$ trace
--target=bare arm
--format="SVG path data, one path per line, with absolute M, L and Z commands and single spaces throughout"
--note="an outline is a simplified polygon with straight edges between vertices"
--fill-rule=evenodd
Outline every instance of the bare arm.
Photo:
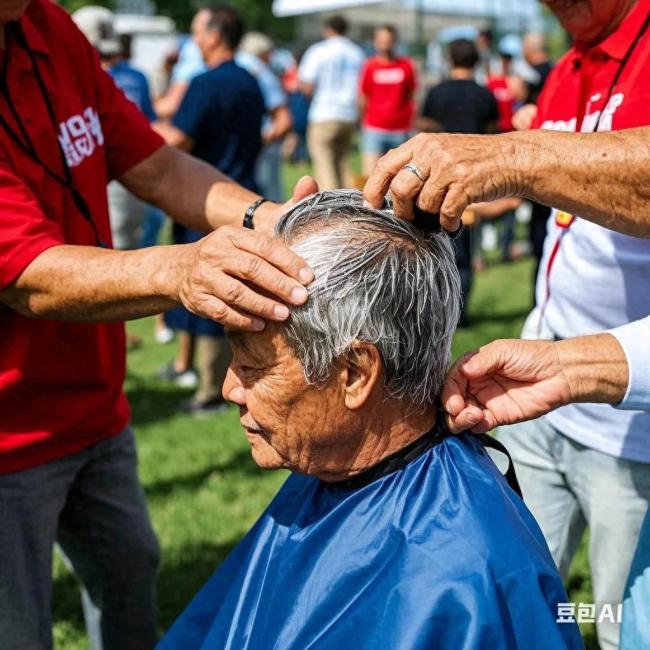
M 271 123 L 269 128 L 264 132 L 263 137 L 265 144 L 271 143 L 282 139 L 291 129 L 293 125 L 293 120 L 290 111 L 286 105 L 282 105 L 275 108 L 271 113 Z
M 441 223 L 449 231 L 457 229 L 463 210 L 470 204 L 508 197 L 523 197 L 579 215 L 607 228 L 635 236 L 650 238 L 650 127 L 605 133 L 583 134 L 553 132 L 544 130 L 528 131 L 492 136 L 421 134 L 382 158 L 365 186 L 364 196 L 373 205 L 379 205 L 387 190 L 391 190 L 396 211 L 401 217 L 412 218 L 414 201 L 425 211 L 441 214 Z M 401 168 L 408 162 L 416 163 L 427 178 L 425 184 Z
M 164 94 L 154 102 L 154 110 L 160 119 L 171 119 L 178 109 L 189 86 L 188 82 L 181 82 L 180 81 L 172 84 Z
M 122 176 L 119 180 L 133 193 L 147 202 L 155 204 L 177 220 L 190 228 L 207 232 L 224 225 L 241 225 L 245 209 L 260 196 L 242 187 L 213 167 L 174 147 L 165 146 Z M 264 204 L 255 214 L 256 228 L 270 232 L 273 220 L 271 216 L 278 206 Z
M 281 242 L 256 232 L 239 227 L 223 227 L 194 244 L 152 247 L 135 251 L 117 251 L 85 246 L 62 245 L 49 248 L 31 262 L 14 283 L 0 291 L 0 301 L 21 314 L 30 317 L 91 322 L 137 318 L 159 312 L 181 303 L 194 313 L 240 328 L 262 329 L 264 319 L 280 321 L 288 318 L 289 310 L 284 304 L 265 296 L 272 295 L 290 304 L 301 304 L 308 298 L 304 285 L 314 277 L 305 262 Z M 265 295 L 255 292 L 259 287 Z

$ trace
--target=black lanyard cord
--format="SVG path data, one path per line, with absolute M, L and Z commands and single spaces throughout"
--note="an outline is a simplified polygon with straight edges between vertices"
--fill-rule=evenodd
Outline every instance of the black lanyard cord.
M 19 22 L 8 23 L 6 31 L 7 40 L 0 84 L 0 90 L 19 129 L 20 135 L 14 130 L 1 113 L 0 116 L 0 125 L 18 147 L 24 151 L 28 156 L 42 168 L 45 173 L 69 191 L 76 207 L 84 218 L 92 227 L 97 246 L 108 247 L 102 242 L 97 225 L 94 220 L 89 206 L 76 186 L 64 152 L 58 137 L 58 125 L 54 109 L 34 54 L 26 40 Z M 64 176 L 49 167 L 40 157 L 32 140 L 10 95 L 7 79 L 7 72 L 11 40 L 10 36 L 28 55 L 39 90 L 47 110 L 49 120 L 53 129 L 61 159 Z
M 593 132 L 597 132 L 600 125 L 601 119 L 604 114 L 610 99 L 617 84 L 640 40 L 647 30 L 650 25 L 650 11 L 646 17 L 640 29 L 626 51 L 609 86 L 602 109 L 593 128 Z M 576 128 L 581 128 L 581 125 L 576 124 Z

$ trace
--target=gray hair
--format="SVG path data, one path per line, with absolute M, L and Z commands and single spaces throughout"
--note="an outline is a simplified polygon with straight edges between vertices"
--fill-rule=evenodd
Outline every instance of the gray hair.
M 449 238 L 444 234 L 424 234 L 409 223 L 395 217 L 390 206 L 381 210 L 364 207 L 361 192 L 346 190 L 322 192 L 309 197 L 290 209 L 276 224 L 276 237 L 285 241 L 311 265 L 316 277 L 308 289 L 311 297 L 303 307 L 293 308 L 285 333 L 288 343 L 301 361 L 307 380 L 311 383 L 327 382 L 333 362 L 349 352 L 355 340 L 373 343 L 380 352 L 384 368 L 384 387 L 389 396 L 419 406 L 433 404 L 439 392 L 450 361 L 452 337 L 458 323 L 460 308 L 460 282 Z

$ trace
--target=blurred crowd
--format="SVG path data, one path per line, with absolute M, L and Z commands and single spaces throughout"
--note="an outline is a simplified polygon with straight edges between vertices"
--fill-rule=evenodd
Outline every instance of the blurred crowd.
M 496 41 L 491 30 L 478 31 L 474 38 L 458 38 L 446 44 L 447 72 L 437 83 L 427 82 L 431 75 L 405 54 L 396 28 L 386 24 L 375 28 L 371 54 L 347 36 L 349 26 L 343 16 L 333 16 L 323 24 L 322 40 L 295 54 L 276 46 L 267 34 L 247 31 L 235 8 L 201 9 L 195 15 L 190 32 L 164 62 L 164 91 L 152 99 L 146 76 L 131 65 L 130 39 L 105 30 L 113 19 L 110 10 L 89 6 L 75 13 L 75 21 L 99 52 L 103 65 L 126 94 L 142 110 L 168 144 L 185 149 L 271 201 L 284 200 L 283 162 L 307 169 L 310 162 L 320 189 L 360 187 L 383 155 L 419 132 L 488 134 L 529 128 L 534 124 L 537 97 L 551 68 L 543 34 L 505 35 Z M 181 411 L 196 414 L 214 413 L 226 407 L 220 391 L 230 358 L 222 326 L 178 308 L 156 318 L 155 337 L 159 343 L 177 342 L 175 358 L 159 371 L 159 378 L 196 391 L 193 397 L 180 404 Z M 475 272 L 485 268 L 484 248 L 496 249 L 499 261 L 508 262 L 528 252 L 540 261 L 549 209 L 539 205 L 522 205 L 520 199 L 507 199 L 470 206 L 463 218 L 465 229 L 454 245 L 466 306 Z M 161 237 L 166 218 L 159 209 L 143 204 L 116 181 L 108 187 L 114 247 L 126 249 L 155 245 Z M 197 241 L 203 234 L 174 223 L 171 235 L 174 244 Z M 528 225 L 528 241 L 514 241 L 518 218 Z M 351 157 L 358 147 L 361 157 L 361 174 L 352 172 Z M 132 335 L 128 344 L 136 347 L 141 341 Z M 464 308 L 460 325 L 470 324 Z

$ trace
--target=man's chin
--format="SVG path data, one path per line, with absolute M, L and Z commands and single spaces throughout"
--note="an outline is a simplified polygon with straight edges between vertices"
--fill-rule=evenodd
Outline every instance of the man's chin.
M 263 437 L 259 434 L 253 433 L 247 430 L 246 435 L 251 447 L 251 454 L 255 462 L 260 468 L 270 470 L 284 468 L 284 461 Z

